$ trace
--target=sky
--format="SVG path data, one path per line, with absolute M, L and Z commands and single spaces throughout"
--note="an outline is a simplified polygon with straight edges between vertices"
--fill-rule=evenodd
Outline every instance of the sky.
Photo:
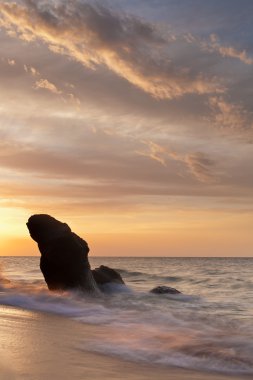
M 32 214 L 45 213 L 69 224 L 71 229 L 87 240 L 94 256 L 253 256 L 253 172 L 252 168 L 253 148 L 253 2 L 249 0 L 106 0 L 102 1 L 64 0 L 32 0 L 0 1 L 0 255 L 39 255 L 36 245 L 30 238 L 25 223 Z

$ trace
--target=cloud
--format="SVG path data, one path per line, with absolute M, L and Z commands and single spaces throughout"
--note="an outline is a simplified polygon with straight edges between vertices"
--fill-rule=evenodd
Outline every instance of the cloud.
M 152 141 L 142 141 L 148 148 L 148 150 L 138 150 L 136 153 L 143 156 L 148 157 L 158 162 L 164 166 L 166 166 L 166 160 L 167 152 L 165 148 L 158 144 Z
M 208 44 L 204 45 L 208 51 L 216 51 L 220 53 L 223 57 L 228 57 L 238 59 L 242 62 L 248 65 L 252 65 L 253 63 L 253 58 L 249 57 L 245 50 L 241 51 L 238 50 L 231 46 L 223 46 L 220 42 L 218 36 L 214 34 L 210 34 L 210 41 Z
M 200 152 L 194 152 L 196 153 L 189 154 L 185 156 L 184 161 L 187 165 L 189 169 L 189 170 L 200 182 L 207 183 L 216 182 L 217 180 L 216 176 L 213 171 L 214 165 L 215 167 L 215 162 L 206 156 L 204 153 Z
M 30 74 L 35 77 L 38 76 L 40 76 L 40 72 L 33 67 L 25 64 L 24 67 L 25 72 Z
M 14 66 L 16 63 L 14 59 L 8 59 L 7 61 L 10 66 Z
M 220 128 L 243 129 L 248 129 L 252 128 L 252 121 L 250 120 L 250 116 L 246 110 L 240 105 L 234 104 L 227 101 L 222 96 L 216 97 L 218 96 L 214 96 L 209 98 L 209 104 L 213 112 L 213 120 L 216 126 Z
M 37 89 L 45 89 L 53 93 L 58 95 L 62 93 L 54 84 L 50 82 L 46 79 L 41 79 L 37 81 L 36 80 L 35 87 Z
M 175 160 L 183 163 L 186 165 L 187 169 L 193 176 L 196 179 L 200 182 L 208 184 L 217 182 L 218 179 L 215 170 L 215 161 L 202 152 L 196 152 L 185 154 L 179 154 L 176 152 L 169 152 L 169 156 Z
M 19 38 L 29 41 L 39 40 L 45 42 L 52 51 L 59 54 L 65 54 L 89 68 L 94 70 L 101 65 L 106 67 L 138 88 L 158 99 L 170 99 L 177 98 L 186 94 L 206 94 L 223 92 L 225 88 L 213 77 L 205 77 L 201 72 L 193 74 L 194 70 L 182 64 L 173 64 L 167 53 L 174 38 L 164 37 L 161 31 L 153 25 L 130 15 L 115 13 L 105 7 L 76 0 L 58 2 L 54 3 L 50 1 L 22 0 L 18 2 L 5 2 L 0 5 L 0 11 L 3 17 L 2 26 L 9 31 L 15 31 Z
M 8 58 L 2 57 L 1 56 L 1 61 L 8 64 L 10 66 L 15 66 L 16 64 L 16 63 L 15 59 Z
M 218 36 L 214 33 L 210 35 L 208 39 L 202 39 L 190 33 L 186 33 L 183 37 L 185 41 L 192 45 L 194 44 L 204 51 L 211 53 L 217 53 L 221 56 L 224 57 L 237 59 L 247 65 L 253 65 L 253 59 L 247 54 L 246 50 L 237 50 L 235 47 L 231 46 L 222 45 L 220 41 Z
M 137 151 L 138 154 L 149 158 L 156 161 L 165 166 L 169 165 L 168 158 L 172 159 L 177 162 L 180 162 L 184 164 L 188 172 L 192 174 L 194 178 L 203 183 L 212 183 L 217 181 L 217 177 L 214 170 L 215 166 L 215 162 L 202 152 L 196 152 L 184 154 L 176 152 L 152 141 L 141 141 L 146 145 L 147 149 Z
M 47 178 L 50 183 L 54 179 L 61 180 L 65 179 L 69 181 L 85 181 L 88 190 L 90 180 L 100 187 L 101 197 L 105 195 L 105 185 L 110 186 L 112 194 L 116 192 L 112 189 L 122 187 L 131 193 L 130 186 L 135 192 L 137 187 L 146 189 L 146 193 L 174 192 L 175 187 L 180 194 L 180 186 L 186 191 L 191 192 L 193 187 L 197 186 L 197 182 L 208 183 L 213 182 L 216 177 L 216 166 L 214 161 L 209 158 L 207 154 L 199 153 L 175 152 L 160 143 L 149 140 L 141 141 L 133 137 L 105 133 L 99 130 L 95 133 L 88 129 L 83 130 L 83 123 L 80 119 L 80 126 L 76 125 L 71 121 L 66 120 L 64 124 L 60 118 L 55 117 L 44 121 L 44 128 L 33 132 L 33 139 L 28 138 L 23 126 L 21 133 L 25 136 L 21 139 L 17 131 L 11 136 L 10 132 L 1 139 L 0 165 L 4 168 L 15 171 L 29 173 L 37 178 Z M 36 119 L 29 121 L 36 126 Z M 191 177 L 186 173 L 191 172 Z M 75 126 L 75 134 L 72 133 Z M 61 131 L 59 135 L 59 126 Z
M 232 195 L 238 199 L 245 196 L 252 197 L 252 170 L 249 158 L 252 153 L 249 147 L 228 144 L 225 148 L 219 141 L 211 140 L 209 145 L 203 145 L 204 152 L 188 143 L 184 146 L 183 141 L 147 140 L 139 140 L 128 135 L 106 134 L 98 128 L 95 134 L 90 130 L 96 124 L 95 119 L 85 125 L 85 119 L 78 120 L 60 115 L 47 113 L 44 117 L 31 116 L 20 125 L 20 115 L 12 115 L 12 128 L 2 126 L 0 133 L 0 164 L 1 168 L 0 183 L 1 193 L 6 205 L 24 208 L 33 212 L 40 210 L 61 210 L 76 214 L 97 213 L 105 214 L 121 212 L 127 214 L 131 211 L 138 213 L 142 210 L 157 210 L 169 209 L 171 204 L 177 203 L 179 209 L 187 198 L 190 205 L 194 202 L 205 208 L 209 201 L 209 197 L 216 197 L 216 204 L 222 197 L 226 198 Z M 234 151 L 238 152 L 235 158 Z M 241 160 L 238 164 L 238 156 Z

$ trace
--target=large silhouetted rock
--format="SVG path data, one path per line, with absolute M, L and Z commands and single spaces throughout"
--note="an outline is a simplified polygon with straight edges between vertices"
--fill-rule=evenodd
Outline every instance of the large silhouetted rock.
M 27 224 L 32 239 L 36 241 L 41 254 L 40 267 L 49 289 L 55 290 L 79 289 L 86 292 L 97 293 L 101 290 L 106 291 L 104 285 L 112 283 L 123 285 L 125 284 L 120 274 L 115 270 L 103 265 L 91 271 L 88 259 L 89 248 L 87 242 L 71 231 L 70 227 L 65 223 L 63 223 L 46 214 L 38 214 L 30 217 Z M 159 286 L 151 290 L 152 293 L 159 294 L 179 294 L 180 292 L 173 288 L 165 286 Z
M 70 227 L 65 223 L 63 223 L 48 215 L 44 214 L 38 214 L 30 217 L 27 224 L 31 237 L 37 242 L 41 254 L 40 267 L 46 282 L 50 290 L 62 289 L 62 290 L 75 288 L 91 292 L 99 292 L 99 289 L 93 277 L 88 260 L 88 256 L 89 248 L 87 243 L 77 235 L 71 231 Z
M 65 223 L 63 223 L 48 215 L 44 214 L 38 214 L 30 217 L 27 224 L 32 239 L 36 241 L 41 254 L 40 267 L 49 289 L 54 290 L 79 289 L 90 292 L 99 292 L 99 286 L 102 290 L 104 284 L 108 283 L 125 284 L 120 274 L 113 269 L 103 265 L 91 271 L 88 259 L 89 248 L 87 242 L 71 231 L 70 227 Z

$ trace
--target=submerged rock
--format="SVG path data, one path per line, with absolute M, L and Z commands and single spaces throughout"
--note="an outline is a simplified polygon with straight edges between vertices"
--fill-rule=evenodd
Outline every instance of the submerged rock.
M 88 259 L 89 248 L 87 242 L 71 231 L 70 227 L 65 223 L 63 223 L 48 215 L 44 214 L 38 214 L 30 217 L 27 223 L 31 238 L 36 241 L 41 254 L 40 267 L 46 282 L 50 290 L 55 290 L 59 289 L 63 290 L 75 288 L 90 292 L 99 292 L 99 289 L 93 277 L 90 267 Z
M 92 272 L 93 276 L 95 280 L 98 285 L 103 285 L 109 283 L 121 284 L 125 284 L 120 274 L 115 270 L 109 267 L 102 265 L 98 268 L 95 268 Z
M 158 294 L 181 294 L 181 292 L 174 288 L 166 286 L 158 286 L 154 288 L 149 292 L 153 293 Z

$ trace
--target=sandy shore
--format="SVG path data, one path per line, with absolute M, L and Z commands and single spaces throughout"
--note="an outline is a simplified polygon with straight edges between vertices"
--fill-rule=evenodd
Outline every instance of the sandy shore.
M 162 368 L 145 364 L 138 364 L 85 351 L 85 339 L 93 334 L 99 334 L 99 327 L 81 324 L 62 317 L 4 306 L 0 306 L 0 380 L 54 380 L 97 379 L 110 380 L 114 379 L 143 380 L 163 379 L 178 380 L 209 380 L 248 379 L 244 376 L 227 376 L 183 370 L 175 368 Z

